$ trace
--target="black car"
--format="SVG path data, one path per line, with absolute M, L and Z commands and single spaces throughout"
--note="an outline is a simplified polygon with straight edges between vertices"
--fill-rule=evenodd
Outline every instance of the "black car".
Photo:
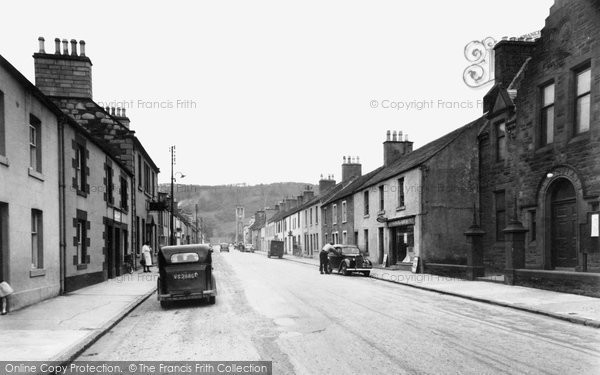
M 218 246 L 220 247 L 220 252 L 225 252 L 223 251 L 229 252 L 229 244 L 227 243 L 222 243 Z
M 214 304 L 216 300 L 217 288 L 214 276 L 212 273 L 212 252 L 207 245 L 181 245 L 179 246 L 164 246 L 159 252 L 158 259 L 159 277 L 157 281 L 157 298 L 163 308 L 168 307 L 169 303 L 175 301 L 198 299 L 206 299 L 210 304 Z
M 369 276 L 372 267 L 372 263 L 369 259 L 365 258 L 356 245 L 345 245 L 337 244 L 332 246 L 335 248 L 329 252 L 328 259 L 328 271 L 330 274 L 333 270 L 337 270 L 337 272 L 347 276 L 354 272 L 359 272 L 366 276 Z

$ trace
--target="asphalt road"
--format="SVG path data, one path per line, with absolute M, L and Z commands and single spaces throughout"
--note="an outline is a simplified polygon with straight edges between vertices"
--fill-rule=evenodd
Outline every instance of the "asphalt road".
M 467 373 L 471 374 L 520 373 L 543 374 L 600 374 L 600 330 L 541 316 L 416 289 L 360 276 L 320 275 L 316 267 L 280 259 L 267 259 L 264 254 L 232 252 L 217 254 L 213 258 L 219 294 L 215 305 L 200 303 L 179 304 L 167 310 L 161 308 L 155 297 L 150 298 L 79 357 L 83 360 L 272 360 L 275 374 L 340 374 Z

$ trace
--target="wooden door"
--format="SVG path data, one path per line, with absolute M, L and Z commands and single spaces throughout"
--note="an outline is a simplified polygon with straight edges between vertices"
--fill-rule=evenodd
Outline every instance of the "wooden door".
M 553 267 L 573 267 L 577 266 L 576 236 L 577 218 L 575 200 L 557 203 L 552 204 L 552 243 Z

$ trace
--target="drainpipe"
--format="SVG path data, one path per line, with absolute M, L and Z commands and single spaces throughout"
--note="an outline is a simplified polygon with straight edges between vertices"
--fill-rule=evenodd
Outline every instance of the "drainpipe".
M 65 155 L 64 124 L 66 120 L 63 118 L 58 118 L 58 136 L 59 148 L 58 152 L 59 168 L 59 230 L 60 243 L 59 247 L 60 281 L 60 294 L 65 294 L 66 265 L 66 217 L 65 210 L 66 212 L 65 179 Z
M 131 220 L 132 230 L 129 232 L 132 234 L 131 239 L 131 246 L 133 266 L 134 270 L 137 270 L 137 258 L 138 244 L 136 240 L 138 236 L 136 222 L 137 211 L 136 208 L 136 180 L 138 177 L 138 173 L 135 173 L 135 168 L 136 162 L 135 157 L 135 153 L 133 153 L 133 168 L 134 172 L 131 178 Z

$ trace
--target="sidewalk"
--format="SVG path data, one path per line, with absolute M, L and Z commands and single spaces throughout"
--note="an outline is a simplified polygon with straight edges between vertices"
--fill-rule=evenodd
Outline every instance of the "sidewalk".
M 484 281 L 471 281 L 428 274 L 417 274 L 407 271 L 391 270 L 383 268 L 373 268 L 369 277 L 381 280 L 400 284 L 421 289 L 511 308 L 543 315 L 600 329 L 600 299 L 591 297 L 518 286 L 514 286 Z M 286 254 L 284 259 L 319 267 L 319 260 L 310 258 L 300 258 Z
M 22 360 L 57 361 L 62 362 L 70 360 L 110 329 L 142 302 L 154 293 L 158 275 L 154 270 L 151 274 L 139 272 L 122 276 L 32 305 L 0 317 L 0 361 L 17 361 Z

